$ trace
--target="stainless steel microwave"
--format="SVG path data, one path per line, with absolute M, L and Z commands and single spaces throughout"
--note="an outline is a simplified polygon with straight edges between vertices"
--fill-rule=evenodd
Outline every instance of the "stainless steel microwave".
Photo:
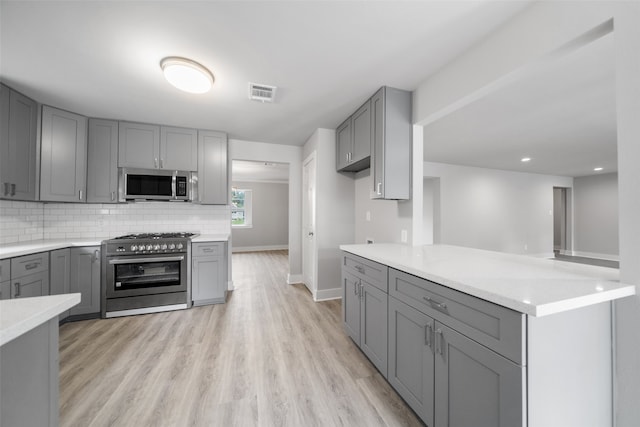
M 119 179 L 119 202 L 134 201 L 192 201 L 195 192 L 194 187 L 197 180 L 192 172 L 158 169 L 142 169 L 120 168 Z

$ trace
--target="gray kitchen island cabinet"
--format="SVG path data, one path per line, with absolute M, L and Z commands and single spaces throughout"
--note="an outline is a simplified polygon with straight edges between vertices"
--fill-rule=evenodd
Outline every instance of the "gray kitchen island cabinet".
M 32 100 L 4 85 L 0 85 L 0 198 L 31 201 L 37 200 L 36 190 L 37 186 L 38 166 L 36 161 L 37 157 L 37 103 Z
M 191 277 L 192 297 L 193 305 L 197 306 L 220 303 L 225 303 L 226 299 L 227 283 L 226 284 L 227 258 L 226 242 L 203 242 L 203 243 L 192 243 L 192 268 Z
M 91 246 L 89 247 L 75 247 L 70 249 L 70 272 L 69 293 L 81 293 L 81 302 L 68 311 L 70 316 L 82 316 L 99 314 L 101 309 L 100 304 L 100 246 Z
M 41 153 L 40 186 L 40 200 L 45 201 L 72 202 L 86 202 L 87 142 L 87 118 L 83 116 L 45 105 L 42 109 L 42 130 Z
M 228 182 L 228 147 L 227 134 L 223 132 L 200 130 L 198 134 L 198 196 L 196 201 L 202 204 L 212 204 L 227 205 L 229 193 Z
M 371 145 L 371 101 L 367 100 L 359 109 L 337 128 L 336 133 L 336 170 L 346 172 L 356 172 L 370 167 Z
M 118 197 L 118 122 L 111 120 L 89 119 L 88 138 L 87 179 L 87 202 L 92 203 L 117 203 Z
M 384 377 L 387 377 L 387 364 L 388 350 L 387 335 L 388 321 L 387 267 L 353 255 L 345 254 L 342 259 L 343 302 L 342 309 L 342 315 L 344 328 L 351 338 L 369 358 Z
M 10 259 L 4 259 L 0 261 L 0 300 L 7 299 L 11 299 L 11 287 L 10 264 Z
M 17 257 L 11 259 L 11 299 L 32 297 L 49 295 L 49 256 L 48 252 L 44 252 Z
M 383 86 L 371 99 L 372 123 L 372 138 L 371 171 L 373 187 L 371 199 L 382 199 L 405 200 L 410 199 L 411 170 L 412 125 L 411 118 L 411 92 Z
M 53 250 L 49 254 L 49 269 L 50 295 L 60 295 L 70 293 L 70 281 L 71 253 L 69 248 Z M 65 319 L 69 316 L 69 311 L 67 310 L 59 314 L 59 320 L 61 321 Z

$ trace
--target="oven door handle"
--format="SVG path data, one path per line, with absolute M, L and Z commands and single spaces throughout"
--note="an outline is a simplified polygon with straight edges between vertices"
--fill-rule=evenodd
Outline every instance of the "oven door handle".
M 172 256 L 170 257 L 150 257 L 146 258 L 124 259 L 113 259 L 109 260 L 109 264 L 126 264 L 148 262 L 152 262 L 175 261 L 183 261 L 185 256 Z

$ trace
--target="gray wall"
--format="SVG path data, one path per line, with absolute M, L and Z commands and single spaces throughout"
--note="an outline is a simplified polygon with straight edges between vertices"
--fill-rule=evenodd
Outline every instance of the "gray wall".
M 425 200 L 431 200 L 433 211 L 424 213 L 425 223 L 425 230 L 430 226 L 435 226 L 434 239 L 436 243 L 448 244 L 511 253 L 529 254 L 541 256 L 553 256 L 553 186 L 572 187 L 572 178 L 470 167 L 429 162 L 424 162 L 424 177 L 440 178 L 434 181 L 428 180 L 429 185 L 425 185 Z M 436 197 L 429 195 L 436 191 Z M 439 183 L 439 189 L 434 187 Z
M 268 249 L 272 247 L 288 247 L 288 217 L 289 203 L 288 196 L 289 186 L 285 183 L 233 182 L 233 186 L 239 189 L 252 189 L 252 228 L 232 228 L 232 242 L 234 250 L 243 248 Z
M 619 255 L 618 216 L 618 173 L 605 174 L 574 178 L 574 251 L 579 255 Z

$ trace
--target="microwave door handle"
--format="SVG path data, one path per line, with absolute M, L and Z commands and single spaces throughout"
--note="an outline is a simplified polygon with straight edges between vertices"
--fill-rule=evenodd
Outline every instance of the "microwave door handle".
M 172 176 L 172 199 L 177 199 L 177 177 L 175 173 Z

